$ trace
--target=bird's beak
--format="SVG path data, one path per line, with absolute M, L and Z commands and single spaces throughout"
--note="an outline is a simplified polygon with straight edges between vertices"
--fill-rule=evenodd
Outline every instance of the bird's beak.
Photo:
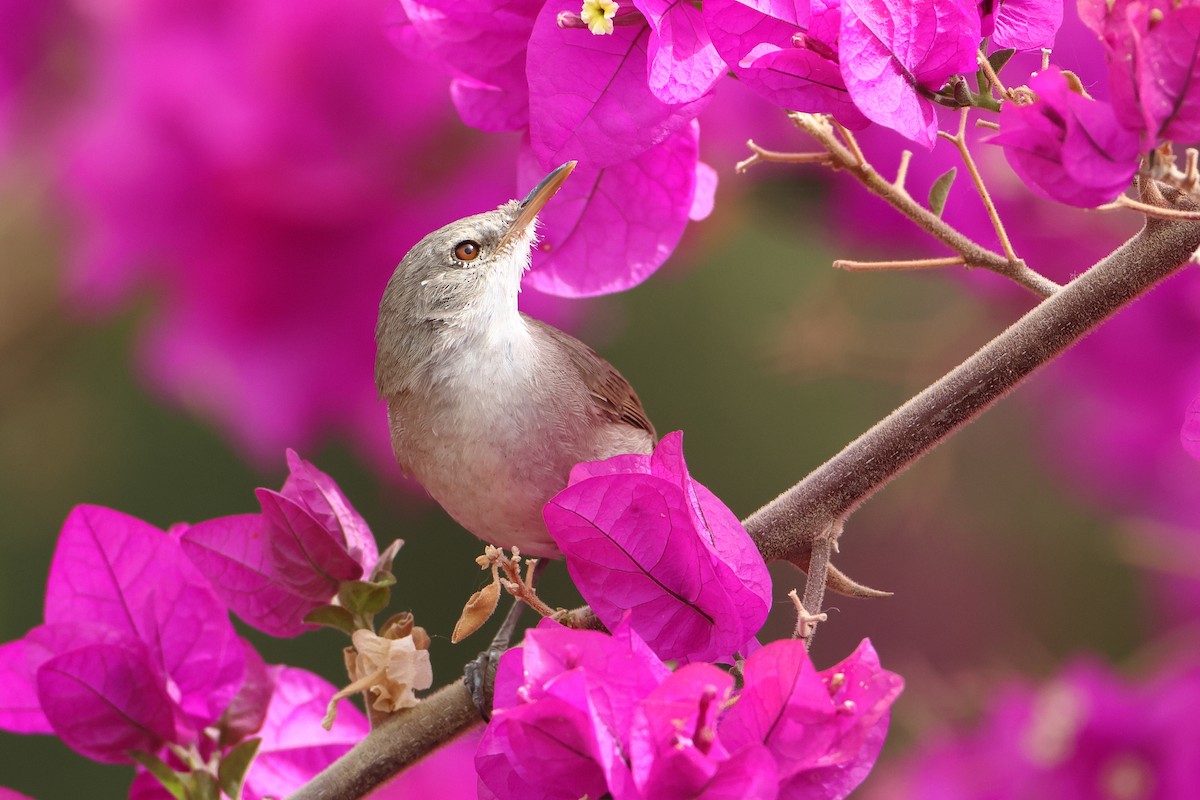
M 504 248 L 511 239 L 524 233 L 533 223 L 538 213 L 558 191 L 578 163 L 574 160 L 565 163 L 551 172 L 537 184 L 517 206 L 518 214 L 502 238 L 498 248 Z

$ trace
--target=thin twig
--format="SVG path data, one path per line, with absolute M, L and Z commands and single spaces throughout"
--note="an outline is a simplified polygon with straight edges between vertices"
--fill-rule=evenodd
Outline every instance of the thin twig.
M 495 563 L 504 571 L 506 578 L 500 580 L 501 586 L 513 597 L 527 605 L 542 617 L 554 616 L 559 611 L 550 607 L 538 597 L 533 582 L 542 570 L 535 567 L 535 565 L 544 567 L 544 563 L 536 559 L 529 559 L 530 566 L 524 579 L 521 575 L 519 556 L 508 557 L 502 549 L 495 548 Z
M 981 119 L 976 119 L 975 124 L 977 128 L 999 131 L 1001 126 L 994 121 Z
M 916 259 L 911 260 L 871 261 L 866 262 L 842 259 L 834 260 L 833 267 L 849 271 L 876 271 L 907 270 L 937 268 L 964 265 L 965 261 L 960 255 L 951 257 Z
M 902 151 L 895 179 L 893 180 L 892 185 L 899 191 L 905 191 L 905 183 L 909 166 L 913 153 L 911 150 L 906 149 Z
M 1184 176 L 1180 186 L 1182 190 L 1189 193 L 1194 191 L 1200 179 L 1200 151 L 1194 148 L 1187 148 L 1185 152 L 1185 165 Z
M 959 125 L 956 133 L 951 135 L 943 131 L 938 131 L 938 135 L 948 140 L 954 144 L 967 168 L 977 192 L 980 197 L 1009 262 L 1015 262 L 1019 260 L 1016 255 L 999 214 L 987 190 L 977 166 L 971 154 L 966 138 L 966 126 L 970 108 L 963 108 L 960 112 Z
M 759 163 L 767 162 L 801 164 L 831 164 L 830 154 L 824 152 L 798 153 L 772 151 L 760 147 L 752 140 L 747 140 L 747 146 L 752 150 L 752 155 L 748 158 L 737 163 L 735 167 L 736 171 L 740 173 Z
M 1096 210 L 1103 211 L 1122 209 L 1135 210 L 1148 216 L 1160 219 L 1200 220 L 1200 210 L 1194 211 L 1183 211 L 1160 207 L 1135 200 L 1123 195 L 1117 198 L 1113 202 L 1097 207 Z
M 854 157 L 857 165 L 863 167 L 868 166 L 868 163 L 852 132 L 834 118 L 830 117 L 833 123 L 845 143 Z
M 915 200 L 907 191 L 886 180 L 869 164 L 860 162 L 855 154 L 842 144 L 828 119 L 822 115 L 795 112 L 789 115 L 796 124 L 819 142 L 827 151 L 833 168 L 845 169 L 872 192 L 882 198 L 933 236 L 961 255 L 967 266 L 986 268 L 1013 280 L 1041 297 L 1048 297 L 1060 288 L 1057 284 L 1029 268 L 1023 261 L 1008 258 L 981 246 Z

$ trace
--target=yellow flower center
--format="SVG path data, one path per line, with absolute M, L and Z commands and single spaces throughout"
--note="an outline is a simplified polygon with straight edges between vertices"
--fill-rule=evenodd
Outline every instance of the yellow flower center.
M 618 3 L 613 0 L 584 0 L 581 12 L 581 17 L 593 35 L 605 35 L 612 34 L 614 26 L 612 20 L 618 9 Z

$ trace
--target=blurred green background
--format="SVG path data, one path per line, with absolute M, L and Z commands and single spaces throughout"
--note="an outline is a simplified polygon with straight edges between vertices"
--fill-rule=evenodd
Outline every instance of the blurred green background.
M 823 189 L 796 171 L 779 170 L 760 178 L 743 201 L 718 204 L 715 217 L 689 229 L 684 245 L 660 274 L 631 292 L 598 305 L 580 337 L 594 343 L 635 385 L 660 433 L 682 428 L 691 472 L 742 517 L 783 490 L 1012 321 L 1013 308 L 990 303 L 941 275 L 835 273 L 828 267 L 833 257 L 863 255 L 833 250 L 823 232 Z M 828 596 L 830 619 L 820 630 L 812 653 L 819 668 L 841 659 L 864 637 L 872 638 L 886 667 L 904 675 L 909 686 L 895 708 L 889 751 L 903 746 L 933 715 L 963 715 L 995 677 L 1016 671 L 1044 676 L 1067 654 L 1083 649 L 1122 659 L 1135 648 L 1139 600 L 1132 577 L 1116 555 L 1108 523 L 1072 501 L 1033 453 L 1030 408 L 1012 397 L 871 500 L 848 524 L 836 563 L 860 582 L 896 593 L 878 602 Z M 58 528 L 73 504 L 94 503 L 121 509 L 160 526 L 255 510 L 254 486 L 280 486 L 284 472 L 257 474 L 212 429 L 146 394 L 135 375 L 131 354 L 137 311 L 97 326 L 68 317 L 57 301 L 61 236 L 32 183 L 14 175 L 0 189 L 0 503 L 5 519 L 0 545 L 0 641 L 13 640 L 41 621 L 41 595 Z M 447 639 L 462 604 L 486 577 L 472 562 L 480 545 L 439 511 L 370 472 L 341 444 L 302 454 L 336 479 L 383 543 L 402 537 L 393 610 L 410 609 L 432 636 L 436 685 L 454 680 L 491 634 L 491 626 L 459 646 Z M 0 783 L 39 798 L 125 797 L 132 770 L 86 762 L 51 738 L 0 734 Z M 280 642 L 242 628 L 270 661 L 303 665 L 341 684 L 343 636 L 327 631 Z M 775 612 L 765 636 L 786 636 L 794 623 L 786 592 L 804 581 L 798 570 L 775 565 Z M 561 565 L 547 572 L 540 591 L 551 606 L 578 603 Z

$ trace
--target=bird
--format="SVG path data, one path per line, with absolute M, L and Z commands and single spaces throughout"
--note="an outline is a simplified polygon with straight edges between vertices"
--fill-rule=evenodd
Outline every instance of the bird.
M 623 454 L 650 454 L 658 438 L 638 395 L 619 371 L 580 340 L 518 310 L 518 294 L 536 242 L 537 215 L 563 185 L 577 164 L 571 160 L 549 173 L 523 200 L 511 200 L 495 209 L 454 221 L 422 238 L 401 260 L 384 289 L 377 322 L 375 378 L 380 397 L 386 401 L 392 448 L 402 473 L 416 479 L 456 522 L 485 542 L 534 557 L 557 558 L 562 555 L 545 527 L 541 508 L 566 485 L 573 465 Z

